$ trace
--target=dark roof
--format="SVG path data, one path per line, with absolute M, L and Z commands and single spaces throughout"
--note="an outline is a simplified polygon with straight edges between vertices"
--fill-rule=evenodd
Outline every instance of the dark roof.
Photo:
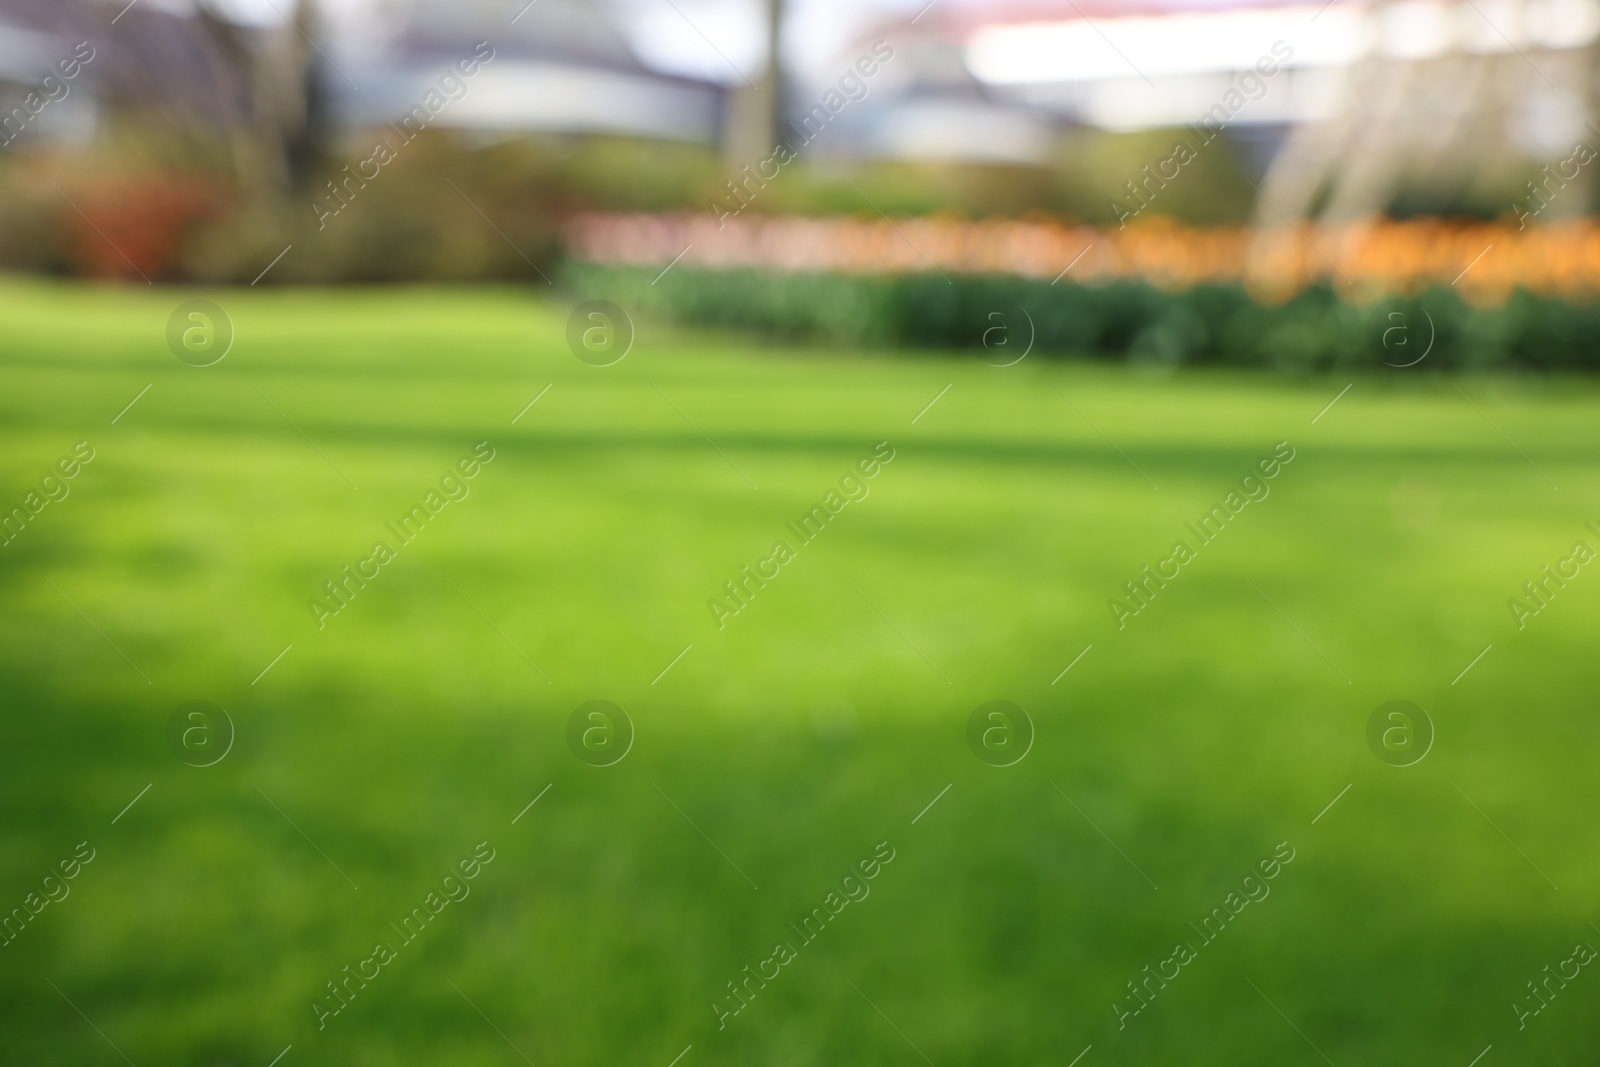
M 247 65 L 242 63 L 251 33 L 204 15 L 185 17 L 145 4 L 106 3 L 99 0 L 0 0 L 0 35 L 43 34 L 56 39 L 55 51 L 39 53 L 44 46 L 38 39 L 27 36 L 37 79 L 49 71 L 59 60 L 70 56 L 77 44 L 86 40 L 96 52 L 80 76 L 95 87 L 105 104 L 120 107 L 149 107 L 224 127 L 250 118 L 251 110 Z
M 495 48 L 497 56 L 513 60 L 554 61 L 653 77 L 660 76 L 640 63 L 607 14 L 594 0 L 537 0 L 519 12 L 520 0 L 453 0 L 445 5 L 436 0 L 391 0 L 384 13 L 399 26 L 390 48 L 393 59 L 456 58 L 464 45 L 487 39 Z

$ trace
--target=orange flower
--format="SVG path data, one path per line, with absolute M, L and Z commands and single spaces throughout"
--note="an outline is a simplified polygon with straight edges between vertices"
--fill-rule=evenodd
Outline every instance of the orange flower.
M 1155 216 L 1118 229 L 1071 226 L 1045 218 L 965 220 L 942 216 L 889 220 L 864 216 L 825 219 L 747 215 L 720 228 L 706 215 L 589 215 L 568 222 L 565 244 L 575 258 L 605 263 L 662 267 L 687 246 L 686 264 L 840 273 L 906 273 L 936 268 L 947 273 L 1006 273 L 1053 279 L 1071 264 L 1071 280 L 1138 278 L 1170 290 L 1206 283 L 1239 282 L 1265 303 L 1281 303 L 1309 284 L 1324 280 L 1351 297 L 1455 285 L 1475 304 L 1500 302 L 1519 286 L 1541 295 L 1564 296 L 1600 292 L 1600 224 L 1588 220 L 1522 230 L 1506 224 L 1436 219 L 1388 220 L 1327 228 L 1312 225 L 1197 228 Z

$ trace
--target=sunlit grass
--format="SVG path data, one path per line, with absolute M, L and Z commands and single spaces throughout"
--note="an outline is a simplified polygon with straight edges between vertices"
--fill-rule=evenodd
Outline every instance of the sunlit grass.
M 1600 869 L 1585 847 L 1596 806 L 1593 633 L 1600 620 L 1600 578 L 1583 569 L 1519 632 L 1505 603 L 1600 521 L 1595 388 L 1585 381 L 1363 377 L 1312 425 L 1347 382 L 1190 373 L 1157 379 L 1089 361 L 990 367 L 973 357 L 782 349 L 641 325 L 633 352 L 614 368 L 587 367 L 564 348 L 568 301 L 512 290 L 214 294 L 238 328 L 233 352 L 209 369 L 182 365 L 164 347 L 165 318 L 187 293 L 7 285 L 0 500 L 8 509 L 81 440 L 96 456 L 0 554 L 7 711 L 0 891 L 13 908 L 85 839 L 97 856 L 0 954 L 5 1044 L 17 1062 L 122 1063 L 194 1063 L 318 1062 L 508 1064 L 594 1063 L 752 1063 L 1065 1064 L 1091 1043 L 1096 1063 L 1318 1062 L 1387 1064 L 1466 1063 L 1487 1045 L 1521 1063 L 1568 1063 L 1599 1040 L 1587 968 L 1520 1032 L 1511 1002 L 1587 938 Z M 1107 604 L 1282 441 L 1295 458 L 1120 631 Z M 1112 1007 L 1263 859 L 1286 840 L 1296 859 L 1123 1030 Z M 1386 767 L 1365 746 L 1367 716 L 1393 697 L 1427 708 L 1438 739 L 1416 767 Z M 1025 760 L 995 769 L 966 749 L 967 716 L 996 697 L 1022 704 L 1038 733 Z M 595 769 L 567 749 L 568 715 L 596 697 L 622 705 L 637 733 L 623 762 Z M 166 746 L 172 709 L 199 698 L 225 707 L 238 736 L 216 766 L 187 767 Z M 895 454 L 809 545 L 786 530 L 881 441 Z M 386 531 L 482 441 L 494 456 L 408 545 Z M 391 930 L 481 841 L 496 855 L 412 944 Z M 896 856 L 811 944 L 791 929 L 884 840 Z M 706 603 L 782 539 L 795 554 L 720 630 Z M 321 627 L 308 603 L 379 540 L 396 554 Z M 397 956 L 320 1031 L 313 1001 L 387 938 Z M 787 940 L 798 955 L 721 1030 L 713 1003 Z

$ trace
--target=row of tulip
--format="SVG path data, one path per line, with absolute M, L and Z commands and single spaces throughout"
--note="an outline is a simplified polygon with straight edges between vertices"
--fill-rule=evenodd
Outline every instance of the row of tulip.
M 1140 220 L 1120 229 L 1101 229 L 1044 219 L 974 221 L 935 216 L 892 220 L 886 217 L 744 217 L 719 221 L 709 215 L 582 215 L 567 223 L 563 240 L 569 255 L 583 262 L 661 268 L 672 262 L 712 269 L 755 268 L 782 272 L 1004 274 L 1043 279 L 1067 278 L 1087 282 L 1135 278 L 1169 290 L 1218 283 L 1241 283 L 1257 302 L 1278 303 L 1320 282 L 1358 303 L 1378 293 L 1417 293 L 1435 285 L 1454 286 L 1471 303 L 1484 306 L 1501 303 L 1517 290 L 1569 298 L 1600 291 L 1600 224 L 1589 220 L 1519 229 L 1507 224 L 1428 219 L 1327 227 L 1285 224 L 1265 229 L 1188 227 L 1163 219 Z

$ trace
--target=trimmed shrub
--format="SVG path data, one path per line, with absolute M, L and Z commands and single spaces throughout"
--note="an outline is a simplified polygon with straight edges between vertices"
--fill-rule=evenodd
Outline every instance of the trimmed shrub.
M 1507 368 L 1546 371 L 1600 371 L 1600 306 L 1516 292 L 1504 305 L 1484 309 L 1470 305 L 1453 289 L 1438 286 L 1419 295 L 1405 316 L 1390 319 L 1391 304 L 1348 304 L 1326 284 L 1307 288 L 1282 305 L 1257 304 L 1239 284 L 1204 285 L 1174 293 L 1144 282 L 1120 280 L 1104 284 L 1051 283 L 1017 276 L 913 274 L 856 276 L 675 267 L 654 282 L 652 270 L 573 261 L 564 268 L 565 285 L 587 298 L 608 298 L 638 314 L 691 324 L 738 328 L 782 337 L 867 346 L 967 349 L 983 346 L 985 331 L 1003 324 L 1010 343 L 1023 344 L 1031 325 L 1034 352 L 1043 355 L 1095 355 L 1160 365 L 1203 363 L 1264 367 L 1297 374 L 1406 362 L 1424 352 L 1430 368 L 1460 370 Z

